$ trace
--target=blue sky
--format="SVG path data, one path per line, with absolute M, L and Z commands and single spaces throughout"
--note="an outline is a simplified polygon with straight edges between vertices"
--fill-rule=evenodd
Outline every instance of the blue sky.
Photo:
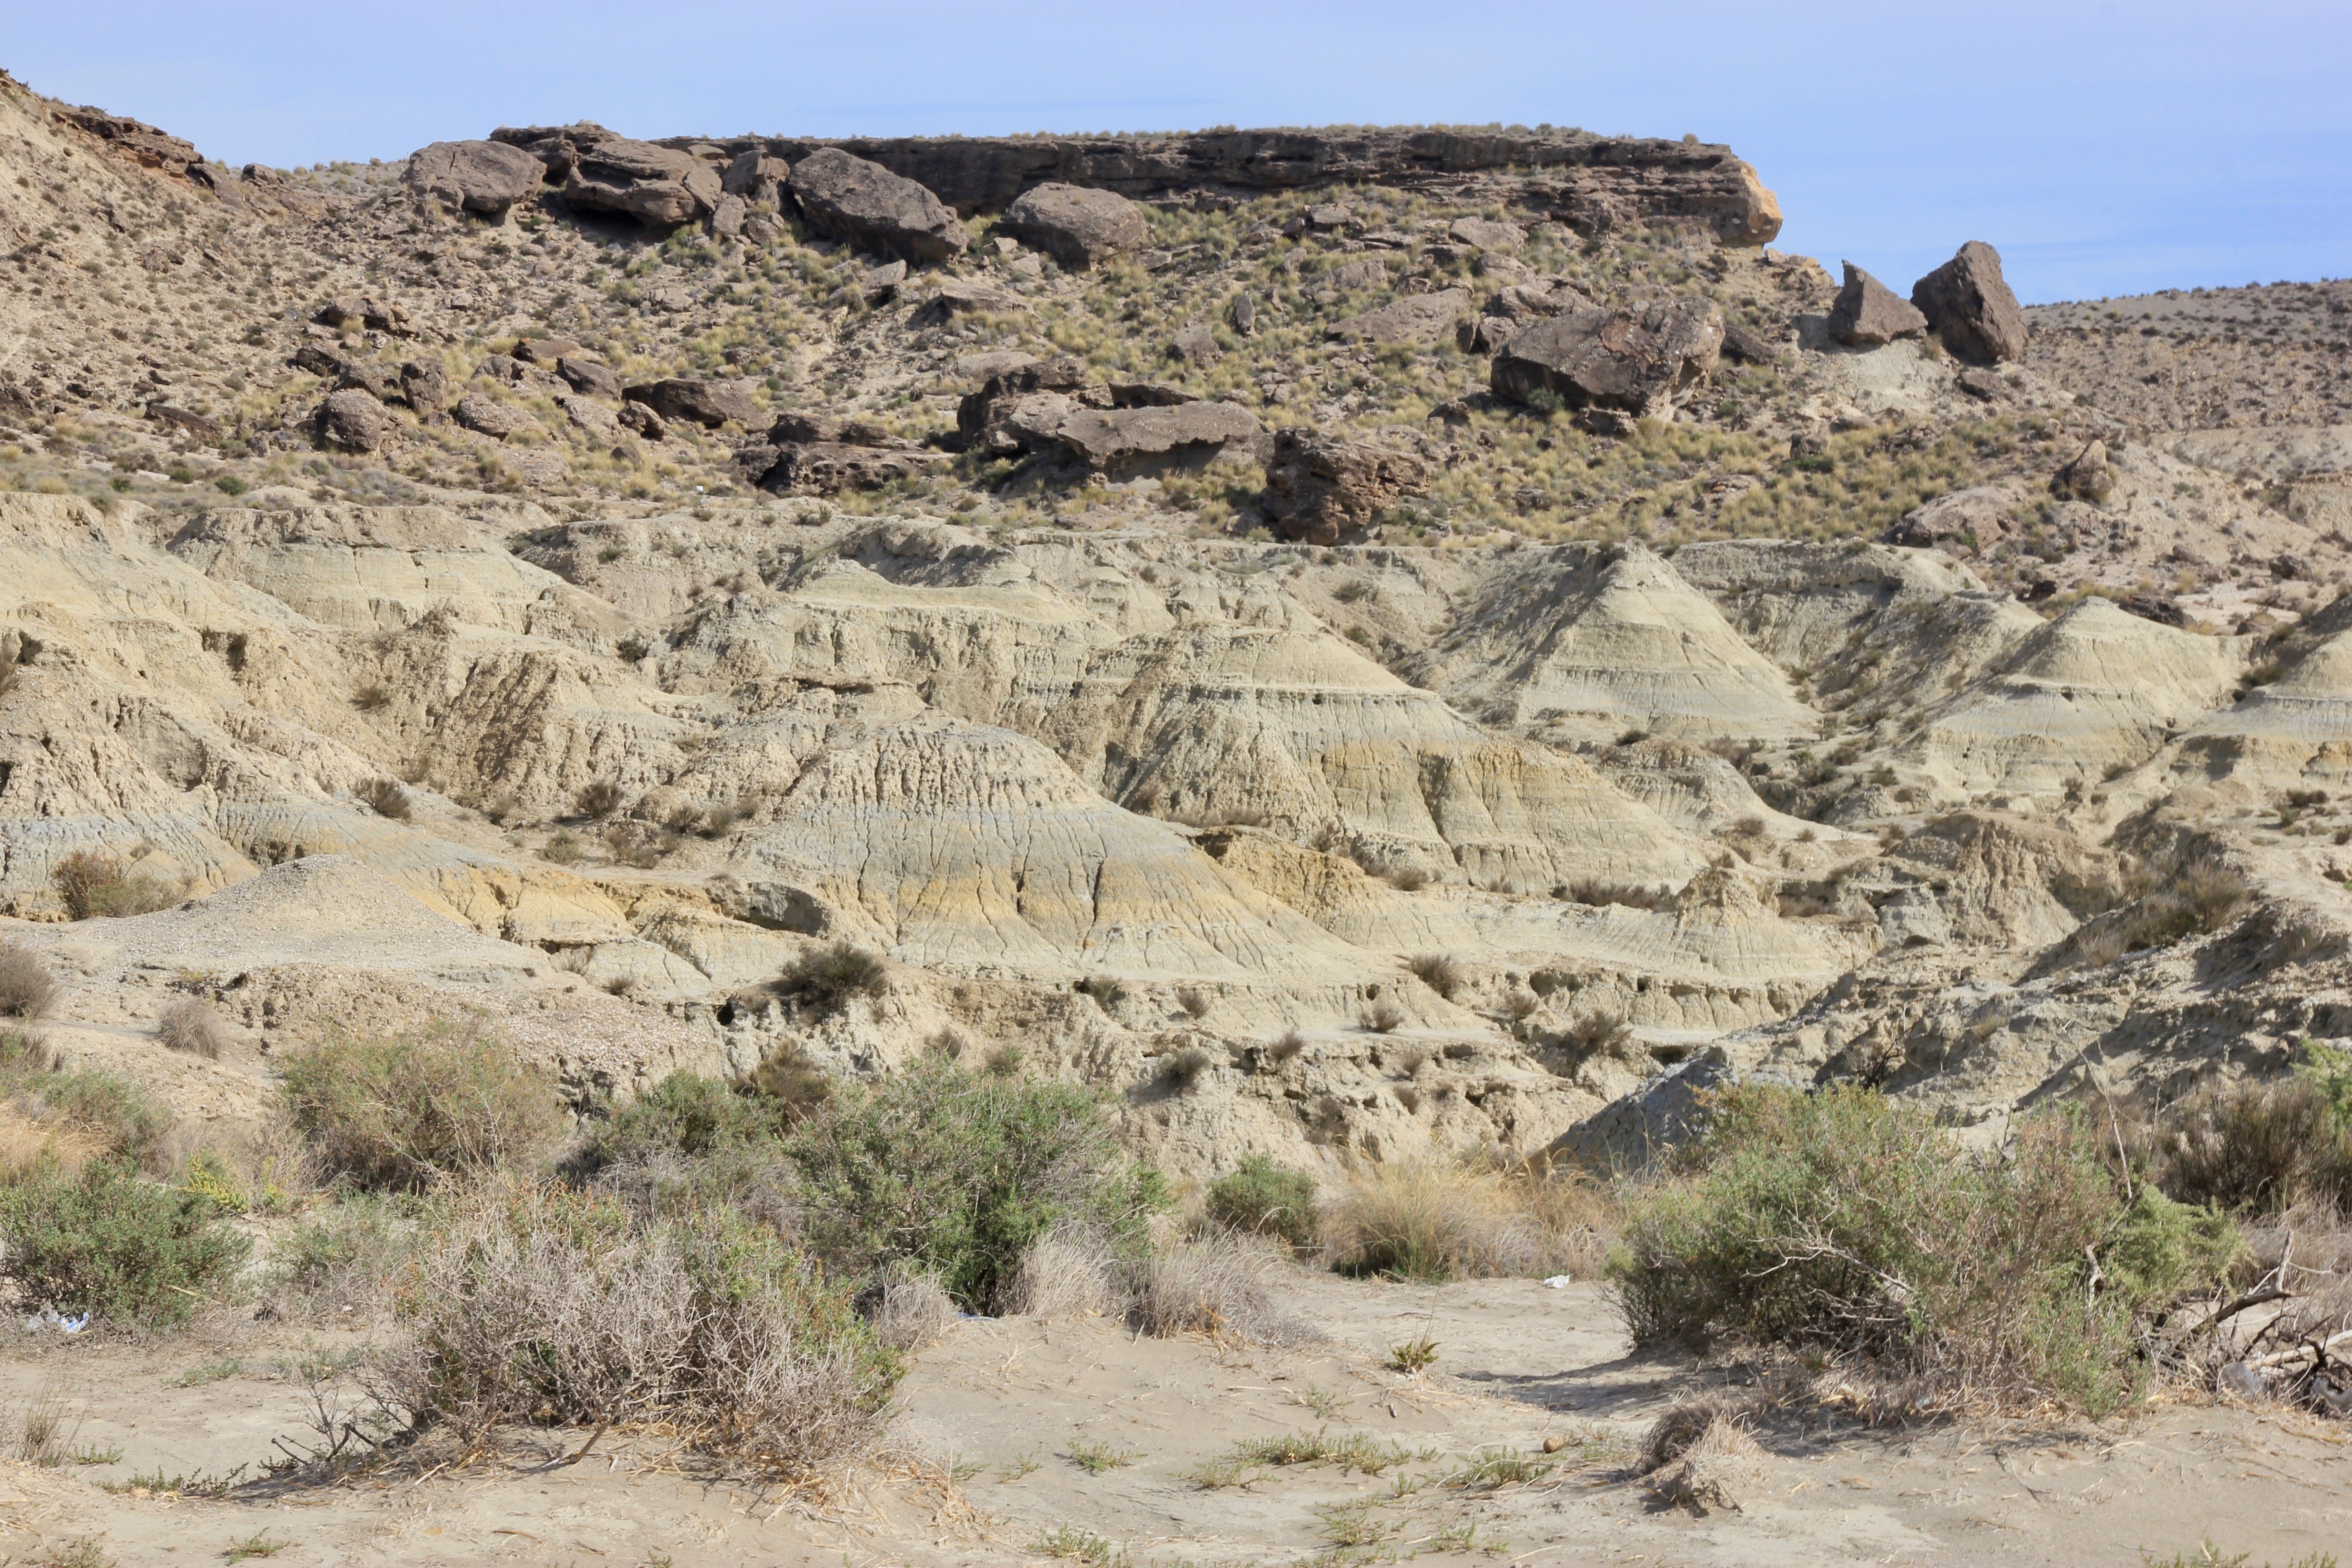
M 152 121 L 232 163 L 397 157 L 430 140 L 483 135 L 495 125 L 593 119 L 633 134 L 1005 132 L 1346 122 L 1539 122 L 1727 142 L 1758 166 L 1788 214 L 1781 244 L 1835 264 L 1849 257 L 1900 289 L 1969 237 L 1995 243 L 2026 300 L 2095 297 L 2164 287 L 2352 276 L 2352 3 L 2134 4 L 1979 0 L 1931 6 L 1689 3 L 1283 4 L 1276 0 L 1121 6 L 1054 0 L 1000 5 L 541 4 L 56 4 L 0 0 L 0 65 L 42 92 Z

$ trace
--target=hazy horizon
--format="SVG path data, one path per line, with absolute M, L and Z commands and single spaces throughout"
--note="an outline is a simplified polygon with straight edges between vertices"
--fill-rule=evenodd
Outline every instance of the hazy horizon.
M 1401 5 L 1194 5 L 1169 21 L 1112 16 L 1060 0 L 1032 5 L 1022 27 L 928 3 L 894 11 L 890 28 L 833 9 L 727 4 L 672 6 L 649 26 L 643 12 L 607 4 L 512 5 L 492 13 L 446 3 L 319 13 L 283 3 L 218 7 L 191 29 L 184 9 L 142 2 L 47 11 L 15 20 L 0 64 L 38 92 L 152 121 L 228 163 L 395 160 L 429 141 L 484 136 L 496 125 L 595 120 L 632 135 L 1054 133 L 1278 124 L 1543 123 L 1727 143 L 1757 167 L 1787 215 L 1779 245 L 1836 264 L 1847 257 L 1900 287 L 1973 237 L 1999 247 L 2020 297 L 2033 301 L 2352 274 L 2352 171 L 2340 153 L 2352 128 L 2352 7 L 2299 3 L 2235 6 L 1979 4 L 1958 26 L 1937 15 L 1702 3 L 1649 9 L 1498 4 L 1458 20 Z

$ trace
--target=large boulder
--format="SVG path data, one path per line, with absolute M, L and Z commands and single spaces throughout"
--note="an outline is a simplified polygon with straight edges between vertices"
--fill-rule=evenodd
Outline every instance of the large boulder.
M 462 427 L 501 440 L 537 425 L 537 421 L 523 410 L 498 403 L 478 394 L 469 393 L 459 399 L 454 409 L 454 418 Z
M 2004 280 L 1999 252 L 1984 242 L 1969 241 L 1948 261 L 1916 282 L 1910 300 L 1953 353 L 1984 364 L 2021 358 L 2029 331 L 2021 306 Z
M 561 191 L 563 201 L 574 208 L 613 212 L 651 227 L 674 227 L 710 217 L 723 192 L 720 174 L 686 152 L 615 136 L 581 150 Z
M 732 420 L 748 426 L 760 423 L 762 410 L 749 391 L 740 384 L 685 378 L 672 378 L 625 387 L 623 396 L 630 402 L 643 405 L 666 419 L 690 421 L 712 428 Z
M 1724 319 L 1717 304 L 1702 297 L 1685 297 L 1633 306 L 1580 311 L 1539 321 L 1513 335 L 1491 362 L 1490 386 L 1497 395 L 1523 404 L 1540 392 L 1550 392 L 1569 406 L 1614 409 L 1638 417 L 1664 414 L 1688 398 L 1715 367 L 1724 336 Z
M 518 147 L 486 140 L 435 142 L 411 154 L 403 184 L 418 198 L 438 201 L 459 210 L 488 216 L 502 216 L 516 203 L 542 188 L 547 170 L 541 160 Z
M 1828 319 L 1828 334 L 1840 343 L 1860 347 L 1882 346 L 1898 338 L 1924 333 L 1928 323 L 1923 313 L 1850 260 L 1843 264 L 1843 287 L 1834 301 Z
M 736 154 L 722 175 L 722 187 L 726 194 L 741 197 L 748 202 L 772 205 L 778 201 L 782 188 L 792 172 L 789 163 L 755 148 Z
M 1334 323 L 1327 331 L 1327 335 L 1338 340 L 1379 344 L 1432 344 L 1454 334 L 1457 323 L 1469 310 L 1472 297 L 1465 289 L 1451 289 L 1408 296 L 1369 312 Z
M 1072 269 L 1086 270 L 1118 255 L 1143 247 L 1150 237 L 1141 209 L 1117 193 L 1051 182 L 1025 192 L 1005 208 L 996 229 L 1045 252 Z
M 898 256 L 916 263 L 943 261 L 964 251 L 969 237 L 955 217 L 929 189 L 874 163 L 832 147 L 818 148 L 793 166 L 786 186 L 810 226 L 821 233 L 871 251 Z
M 1352 535 L 1360 536 L 1381 512 L 1405 497 L 1423 493 L 1427 471 L 1419 457 L 1371 443 L 1335 438 L 1293 428 L 1278 432 L 1260 506 L 1279 535 L 1320 546 L 1333 545 Z
M 1886 543 L 1912 547 L 1962 545 L 1979 551 L 1989 547 L 2006 533 L 2011 519 L 2022 499 L 2017 489 L 2007 483 L 1965 489 L 1937 497 L 1906 514 L 1883 536 Z
M 1077 458 L 1117 479 L 1167 468 L 1200 467 L 1234 451 L 1250 449 L 1265 434 L 1258 419 L 1234 403 L 1198 400 L 1174 405 L 1108 409 L 1080 408 L 1062 421 L 1053 434 Z
M 329 445 L 353 452 L 370 453 L 382 449 L 395 429 L 394 417 L 381 400 L 362 389 L 348 388 L 329 394 L 314 413 L 314 425 L 320 439 Z
M 557 370 L 562 379 L 576 392 L 617 401 L 623 397 L 623 385 L 618 375 L 598 357 L 585 354 L 563 355 L 557 362 Z

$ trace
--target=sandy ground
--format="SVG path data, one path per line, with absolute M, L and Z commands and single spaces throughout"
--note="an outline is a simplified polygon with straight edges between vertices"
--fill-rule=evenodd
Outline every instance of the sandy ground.
M 499 1458 L 420 1478 L 412 1473 L 330 1485 L 249 1484 L 221 1499 L 103 1491 L 96 1483 L 258 1469 L 275 1437 L 306 1431 L 302 1358 L 347 1352 L 360 1336 L 236 1323 L 131 1344 L 0 1329 L 0 1407 L 13 1445 L 27 1405 L 47 1398 L 65 1406 L 73 1457 L 109 1464 L 0 1466 L 0 1562 L 38 1563 L 87 1539 L 121 1564 L 220 1561 L 241 1542 L 286 1542 L 274 1560 L 292 1564 L 399 1563 L 989 1565 L 1051 1562 L 1049 1543 L 1079 1552 L 1095 1537 L 1142 1565 L 1330 1563 L 1770 1564 L 2132 1564 L 2213 1542 L 2280 1563 L 2352 1542 L 2352 1469 L 2345 1428 L 2284 1413 L 2179 1402 L 2106 1423 L 1978 1424 L 1871 1431 L 1824 1413 L 1757 1429 L 1765 1451 L 1733 1489 L 1738 1507 L 1698 1514 L 1653 1500 L 1626 1461 L 1643 1430 L 1675 1396 L 1727 1373 L 1680 1359 L 1633 1356 L 1600 1291 L 1506 1279 L 1431 1288 L 1348 1281 L 1299 1270 L 1283 1279 L 1288 1309 L 1321 1338 L 1276 1349 L 1143 1339 L 1109 1321 L 966 1321 L 922 1355 L 902 1388 L 898 1459 L 824 1500 L 788 1497 L 711 1477 L 656 1436 L 601 1446 L 578 1465 L 547 1468 L 586 1435 L 533 1431 Z M 1259 1468 L 1226 1486 L 1203 1486 L 1196 1472 L 1244 1439 L 1317 1431 L 1369 1436 L 1388 1461 L 1377 1476 L 1322 1464 Z M 1483 1455 L 1538 1456 L 1551 1436 L 1567 1446 L 1538 1479 L 1493 1488 L 1469 1473 Z M 1387 1368 L 1388 1346 L 1425 1336 L 1437 1342 L 1437 1364 L 1416 1377 Z M 1076 1456 L 1105 1451 L 1118 1462 L 1089 1470 Z

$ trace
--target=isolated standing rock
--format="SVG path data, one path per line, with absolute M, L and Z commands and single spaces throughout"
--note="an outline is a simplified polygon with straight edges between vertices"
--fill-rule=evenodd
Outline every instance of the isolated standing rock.
M 2095 503 L 2104 502 L 2112 493 L 2114 480 L 2106 449 L 2102 440 L 2094 437 L 2074 458 L 2058 470 L 2053 480 L 2053 489 L 2059 494 Z
M 1954 353 L 1985 364 L 2021 358 L 2027 343 L 2028 326 L 2020 305 L 2004 280 L 1999 253 L 1984 242 L 1971 241 L 1962 246 L 1953 258 L 1916 282 L 1910 300 Z
M 488 216 L 501 216 L 518 202 L 541 189 L 547 171 L 543 162 L 520 148 L 486 140 L 435 142 L 412 153 L 403 177 L 404 185 L 418 198 L 440 201 L 460 210 Z
M 395 421 L 381 401 L 366 391 L 349 388 L 331 393 L 319 406 L 314 415 L 315 426 L 320 438 L 329 444 L 352 452 L 370 453 L 381 448 L 393 432 Z
M 1370 526 L 1381 512 L 1404 498 L 1423 493 L 1427 467 L 1416 456 L 1370 443 L 1329 437 L 1292 428 L 1278 432 L 1260 506 L 1280 536 L 1320 546 L 1333 545 Z
M 1898 338 L 1923 333 L 1928 323 L 1924 314 L 1863 269 L 1847 260 L 1843 265 L 1844 283 L 1828 316 L 1828 332 L 1836 342 L 1852 346 L 1882 346 Z
M 446 371 L 437 363 L 408 361 L 400 369 L 400 384 L 403 395 L 412 409 L 421 416 L 435 416 L 446 410 L 448 400 L 448 384 Z
M 644 405 L 664 418 L 688 421 L 714 427 L 732 420 L 749 426 L 761 422 L 761 406 L 747 390 L 737 384 L 685 378 L 672 378 L 626 387 L 623 395 L 627 401 Z
M 895 255 L 917 263 L 943 261 L 965 250 L 969 236 L 955 217 L 927 187 L 836 148 L 821 147 L 793 165 L 786 185 L 809 224 L 823 234 L 868 250 Z
M 556 361 L 556 369 L 562 380 L 577 392 L 617 401 L 623 397 L 623 386 L 618 375 L 599 359 L 583 354 L 565 354 Z
M 1491 362 L 1490 385 L 1496 395 L 1522 403 L 1547 390 L 1572 407 L 1599 407 L 1646 417 L 1664 413 L 1687 399 L 1717 364 L 1724 334 L 1722 311 L 1711 299 L 1685 297 L 1638 306 L 1582 311 L 1542 321 L 1513 335 Z
M 1048 182 L 1024 193 L 1006 206 L 996 229 L 1047 253 L 1071 269 L 1088 269 L 1121 254 L 1143 247 L 1150 236 L 1140 208 L 1115 192 Z

